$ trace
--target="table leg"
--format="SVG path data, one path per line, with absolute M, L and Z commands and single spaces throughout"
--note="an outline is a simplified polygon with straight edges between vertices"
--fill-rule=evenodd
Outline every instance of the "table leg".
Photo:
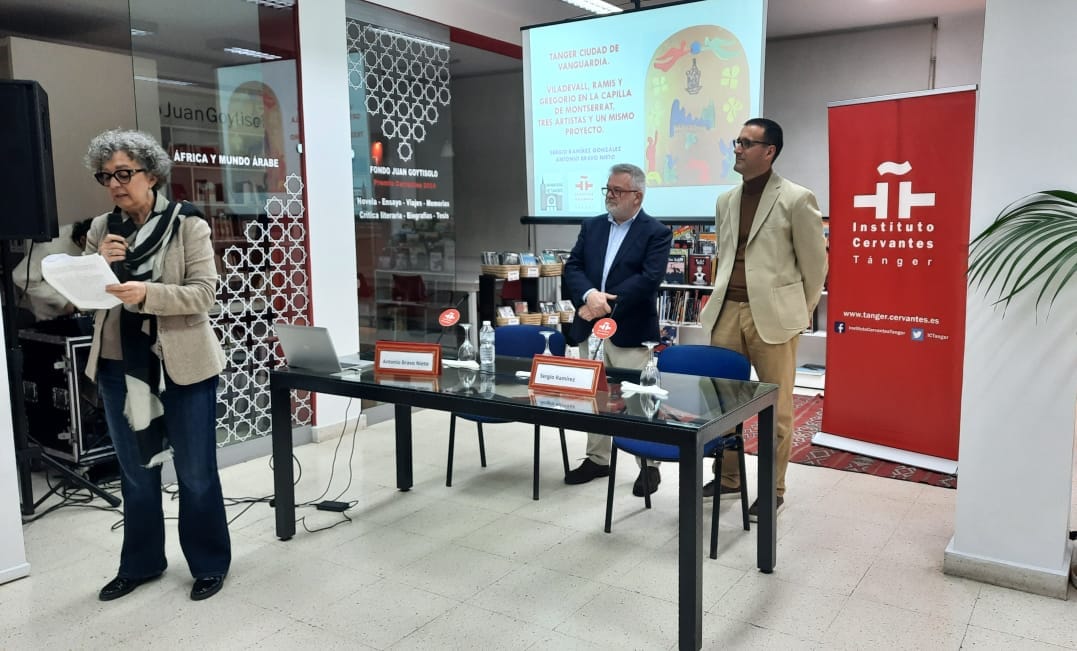
M 276 522 L 276 536 L 282 540 L 289 540 L 295 534 L 295 503 L 293 465 L 292 461 L 293 443 L 291 411 L 291 391 L 286 387 L 275 386 L 271 381 L 270 391 L 272 439 L 272 451 L 274 482 L 274 503 Z
M 409 491 L 413 485 L 412 433 L 411 422 L 411 409 L 409 405 L 395 404 L 396 461 L 397 486 L 400 491 Z
M 760 412 L 758 419 L 758 504 L 759 510 L 757 540 L 757 565 L 761 572 L 770 574 L 773 570 L 776 560 L 776 536 L 775 445 L 776 408 L 771 405 Z
M 697 450 L 694 442 L 680 446 L 679 531 L 678 581 L 679 585 L 678 646 L 680 650 L 696 650 L 702 648 L 702 561 L 703 547 L 700 533 L 702 529 L 702 485 L 703 461 L 701 451 Z

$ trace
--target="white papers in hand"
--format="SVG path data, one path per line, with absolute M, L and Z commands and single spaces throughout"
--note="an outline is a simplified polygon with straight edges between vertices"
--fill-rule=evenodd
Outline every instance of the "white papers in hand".
M 53 254 L 42 259 L 41 266 L 42 276 L 46 282 L 81 310 L 107 309 L 120 304 L 121 300 L 105 292 L 105 286 L 119 283 L 118 279 L 102 256 L 98 255 L 73 256 L 65 254 Z

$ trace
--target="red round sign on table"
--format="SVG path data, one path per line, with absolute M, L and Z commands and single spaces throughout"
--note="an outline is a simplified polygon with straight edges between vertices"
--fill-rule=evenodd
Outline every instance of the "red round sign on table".
M 452 326 L 459 322 L 461 316 L 459 310 L 454 308 L 450 308 L 443 311 L 439 316 L 438 321 L 441 326 L 446 327 Z
M 593 333 L 600 339 L 607 339 L 615 333 L 617 329 L 617 323 L 609 317 L 598 320 L 593 327 Z

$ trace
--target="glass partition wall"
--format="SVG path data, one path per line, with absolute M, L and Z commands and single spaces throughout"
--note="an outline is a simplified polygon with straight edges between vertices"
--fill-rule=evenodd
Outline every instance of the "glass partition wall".
M 165 191 L 173 199 L 190 201 L 202 211 L 211 225 L 220 283 L 217 306 L 211 315 L 229 362 L 221 377 L 218 404 L 218 439 L 221 446 L 270 434 L 268 373 L 281 360 L 271 325 L 276 321 L 309 323 L 309 275 L 301 166 L 298 148 L 300 133 L 294 0 L 130 0 L 132 54 L 138 127 L 158 137 L 175 165 Z M 299 395 L 293 412 L 297 425 L 311 422 L 310 395 Z
M 467 292 L 459 291 L 455 276 L 455 242 L 453 212 L 453 160 L 448 29 L 371 5 L 350 2 L 347 6 L 348 81 L 350 101 L 358 299 L 361 345 L 370 349 L 378 339 L 437 342 L 455 350 L 458 333 L 444 338 L 437 314 L 449 307 L 457 307 L 467 320 Z

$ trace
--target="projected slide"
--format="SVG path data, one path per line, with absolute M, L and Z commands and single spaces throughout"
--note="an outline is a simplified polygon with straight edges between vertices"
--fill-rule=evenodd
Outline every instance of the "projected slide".
M 591 216 L 605 211 L 601 188 L 612 163 L 633 162 L 647 172 L 648 188 L 644 207 L 655 216 L 712 216 L 716 196 L 741 180 L 733 168 L 732 140 L 736 138 L 744 121 L 760 114 L 764 18 L 764 0 L 708 0 L 535 28 L 525 30 L 525 99 L 528 157 L 529 207 L 532 216 Z

